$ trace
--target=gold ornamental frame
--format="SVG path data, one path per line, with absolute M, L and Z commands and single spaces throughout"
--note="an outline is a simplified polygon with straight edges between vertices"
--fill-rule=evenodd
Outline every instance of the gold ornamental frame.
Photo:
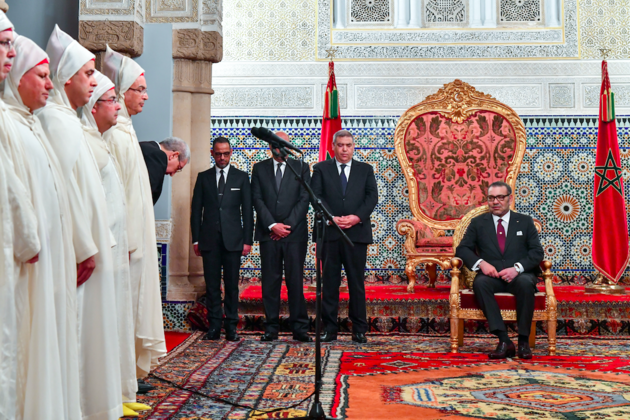
M 466 82 L 457 79 L 441 87 L 437 93 L 427 96 L 422 102 L 409 108 L 398 120 L 394 136 L 395 152 L 408 186 L 410 209 L 413 217 L 412 221 L 420 222 L 429 227 L 436 237 L 445 236 L 445 230 L 455 229 L 462 219 L 441 221 L 433 219 L 423 213 L 418 202 L 418 187 L 412 166 L 407 157 L 405 149 L 405 137 L 409 127 L 418 116 L 431 112 L 435 112 L 459 124 L 475 113 L 481 111 L 489 111 L 500 115 L 508 121 L 514 130 L 515 138 L 515 152 L 509 164 L 505 180 L 514 191 L 517 178 L 526 149 L 526 134 L 524 125 L 520 117 L 512 108 L 489 95 L 479 91 Z M 430 287 L 434 286 L 436 265 L 440 265 L 442 269 L 450 269 L 452 255 L 424 253 L 416 248 L 416 230 L 411 222 L 400 220 L 397 227 L 398 233 L 405 236 L 404 249 L 407 261 L 405 271 L 409 280 L 408 292 L 413 292 L 416 279 L 415 269 L 417 265 L 424 263 L 430 278 Z M 514 209 L 514 201 L 510 208 Z

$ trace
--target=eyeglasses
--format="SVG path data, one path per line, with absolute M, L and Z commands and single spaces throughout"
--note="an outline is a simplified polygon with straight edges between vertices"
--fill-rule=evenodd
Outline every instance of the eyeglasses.
M 100 102 L 109 103 L 111 105 L 117 102 L 116 97 L 112 97 L 114 98 L 105 99 L 105 100 L 99 99 L 95 102 Z
M 506 195 L 489 196 L 487 197 L 488 201 L 489 202 L 493 202 L 496 200 L 500 201 L 498 202 L 503 202 L 510 194 Z
M 14 41 L 10 40 L 5 40 L 7 41 L 0 41 L 0 44 L 7 52 L 12 50 L 11 49 L 14 47 Z
M 182 163 L 180 160 L 178 164 L 178 168 L 176 172 L 177 173 L 178 173 L 182 171 L 185 165 L 186 164 L 182 164 Z
M 143 87 L 139 89 L 131 88 L 127 89 L 130 90 L 140 93 L 142 95 L 146 94 L 148 90 L 144 87 Z
M 229 157 L 232 152 L 233 151 L 229 151 L 229 152 L 222 153 L 214 152 L 214 155 L 217 157 Z

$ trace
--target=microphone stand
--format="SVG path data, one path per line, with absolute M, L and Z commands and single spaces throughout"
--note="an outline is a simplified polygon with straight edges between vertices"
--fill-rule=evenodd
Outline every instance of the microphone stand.
M 325 241 L 325 231 L 324 222 L 334 227 L 340 234 L 345 243 L 353 247 L 354 245 L 345 233 L 333 219 L 333 216 L 314 193 L 311 187 L 295 169 L 287 163 L 287 158 L 290 153 L 283 147 L 275 147 L 278 145 L 272 145 L 272 153 L 284 161 L 286 165 L 293 173 L 298 181 L 307 191 L 309 195 L 311 204 L 315 211 L 316 253 L 316 292 L 315 353 L 315 388 L 313 405 L 308 415 L 304 417 L 294 417 L 294 419 L 322 420 L 327 419 L 320 401 L 320 396 L 322 384 L 322 380 L 321 327 L 321 318 L 322 304 L 321 300 L 322 280 L 322 262 L 324 259 L 323 249 Z

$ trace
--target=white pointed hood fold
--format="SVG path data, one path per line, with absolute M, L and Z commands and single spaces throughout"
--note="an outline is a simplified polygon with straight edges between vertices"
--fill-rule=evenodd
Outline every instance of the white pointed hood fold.
M 14 25 L 12 23 L 8 18 L 4 12 L 0 10 L 0 32 L 7 30 L 12 30 L 14 29 Z

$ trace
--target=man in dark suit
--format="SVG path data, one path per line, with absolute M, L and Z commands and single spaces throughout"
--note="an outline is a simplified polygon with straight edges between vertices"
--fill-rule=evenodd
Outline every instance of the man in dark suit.
M 361 343 L 368 342 L 365 334 L 368 329 L 365 298 L 364 271 L 366 267 L 367 246 L 373 242 L 370 216 L 378 202 L 378 190 L 372 166 L 352 159 L 354 148 L 354 140 L 352 134 L 345 130 L 340 130 L 333 136 L 333 150 L 336 157 L 314 165 L 311 185 L 315 194 L 332 214 L 336 223 L 342 228 L 353 243 L 354 247 L 347 245 L 342 239 L 338 231 L 328 225 L 325 232 L 322 313 L 322 317 L 324 333 L 321 338 L 323 342 L 329 342 L 337 339 L 338 323 L 339 290 L 342 264 L 347 274 L 349 291 L 349 316 L 352 323 L 352 340 Z
M 308 334 L 309 322 L 303 291 L 303 277 L 308 238 L 307 215 L 309 204 L 309 193 L 301 186 L 290 169 L 285 166 L 289 165 L 308 182 L 310 182 L 310 170 L 308 164 L 291 159 L 285 162 L 278 156 L 254 164 L 252 174 L 252 190 L 253 202 L 257 215 L 255 239 L 260 242 L 262 294 L 266 320 L 264 334 L 260 341 L 272 341 L 277 339 L 280 326 L 279 321 L 280 298 L 283 270 L 284 265 L 285 282 L 287 287 L 291 330 L 295 339 L 302 342 L 312 341 Z M 288 135 L 279 131 L 278 136 L 288 141 Z
M 161 194 L 165 175 L 173 176 L 176 173 L 181 172 L 190 159 L 190 151 L 188 145 L 181 139 L 174 137 L 170 137 L 159 143 L 153 141 L 139 142 L 143 156 L 148 172 L 152 192 L 153 204 L 155 205 Z
M 209 170 L 199 173 L 194 189 L 191 210 L 191 226 L 194 251 L 197 256 L 202 256 L 206 289 L 206 298 L 210 328 L 204 339 L 211 340 L 219 339 L 223 313 L 221 303 L 221 269 L 223 269 L 224 290 L 225 294 L 224 305 L 225 318 L 224 325 L 227 340 L 236 342 L 239 338 L 236 332 L 238 318 L 238 285 L 241 262 L 241 256 L 247 256 L 251 249 L 253 228 L 253 214 L 250 184 L 248 174 L 230 165 L 232 150 L 228 139 L 219 136 L 213 141 L 212 154 L 216 165 Z
M 515 345 L 510 341 L 494 293 L 510 293 L 516 296 L 516 308 L 518 328 L 518 357 L 531 360 L 532 354 L 529 344 L 529 336 L 533 317 L 537 278 L 544 255 L 537 230 L 531 217 L 511 211 L 512 190 L 510 186 L 503 182 L 495 182 L 488 188 L 488 202 L 491 212 L 479 216 L 473 219 L 456 251 L 456 256 L 461 259 L 467 267 L 478 272 L 473 284 L 473 288 L 477 301 L 488 321 L 490 332 L 499 337 L 499 343 L 495 351 L 489 354 L 490 359 L 502 359 L 515 356 Z

